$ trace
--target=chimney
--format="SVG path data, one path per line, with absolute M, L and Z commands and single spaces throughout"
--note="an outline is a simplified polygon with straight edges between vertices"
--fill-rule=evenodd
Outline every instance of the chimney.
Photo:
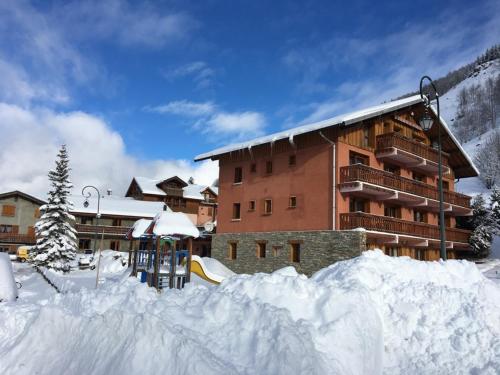
M 107 189 L 107 195 L 110 196 L 112 195 L 112 190 L 111 189 Z

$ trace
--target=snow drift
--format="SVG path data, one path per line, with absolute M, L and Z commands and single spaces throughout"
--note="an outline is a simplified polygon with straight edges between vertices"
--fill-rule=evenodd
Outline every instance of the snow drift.
M 9 301 L 14 301 L 18 295 L 17 290 L 17 286 L 13 274 L 13 270 L 11 261 L 8 253 L 0 252 L 0 302 Z
M 338 263 L 320 271 L 309 279 L 288 267 L 271 274 L 238 275 L 224 281 L 217 287 L 191 285 L 182 291 L 172 290 L 159 295 L 134 279 L 108 284 L 98 291 L 82 290 L 77 293 L 57 296 L 48 303 L 33 304 L 11 303 L 0 305 L 0 315 L 6 324 L 0 325 L 0 374 L 80 374 L 198 373 L 209 374 L 344 374 L 497 373 L 500 369 L 500 287 L 483 277 L 473 263 L 451 260 L 444 263 L 415 261 L 405 257 L 391 258 L 378 251 L 370 251 L 355 259 Z

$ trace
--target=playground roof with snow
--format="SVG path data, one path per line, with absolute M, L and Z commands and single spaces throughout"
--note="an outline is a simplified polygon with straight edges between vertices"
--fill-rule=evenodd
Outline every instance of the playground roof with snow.
M 134 238 L 135 239 L 145 235 L 166 236 L 175 236 L 177 235 L 196 238 L 200 236 L 200 233 L 196 226 L 194 225 L 186 214 L 179 212 L 159 212 L 153 220 L 141 219 L 136 221 L 127 234 L 128 239 Z

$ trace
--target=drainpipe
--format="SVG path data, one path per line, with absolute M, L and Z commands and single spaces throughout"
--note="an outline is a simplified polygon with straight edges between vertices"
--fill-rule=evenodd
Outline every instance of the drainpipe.
M 328 138 L 320 131 L 319 132 L 320 136 L 328 142 L 332 147 L 332 176 L 333 178 L 332 185 L 332 230 L 336 230 L 336 144 Z

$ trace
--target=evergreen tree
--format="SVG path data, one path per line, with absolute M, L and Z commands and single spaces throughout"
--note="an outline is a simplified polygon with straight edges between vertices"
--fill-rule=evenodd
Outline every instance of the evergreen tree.
M 55 170 L 51 170 L 48 175 L 51 185 L 51 189 L 48 194 L 48 203 L 39 208 L 42 214 L 35 227 L 37 242 L 35 246 L 35 255 L 32 261 L 36 264 L 59 270 L 66 272 L 70 271 L 70 261 L 75 259 L 77 246 L 76 241 L 76 232 L 73 226 L 75 220 L 74 216 L 69 213 L 72 203 L 68 201 L 68 196 L 72 187 L 69 177 L 68 157 L 65 145 L 63 145 L 60 150 L 57 157 Z
M 473 215 L 470 221 L 473 230 L 469 242 L 475 255 L 482 258 L 488 256 L 491 250 L 492 236 L 493 229 L 489 210 L 482 195 L 479 195 L 474 198 L 472 203 Z
M 492 226 L 496 235 L 500 235 L 500 188 L 499 186 L 495 186 L 492 191 L 490 199 L 490 204 L 491 220 Z

